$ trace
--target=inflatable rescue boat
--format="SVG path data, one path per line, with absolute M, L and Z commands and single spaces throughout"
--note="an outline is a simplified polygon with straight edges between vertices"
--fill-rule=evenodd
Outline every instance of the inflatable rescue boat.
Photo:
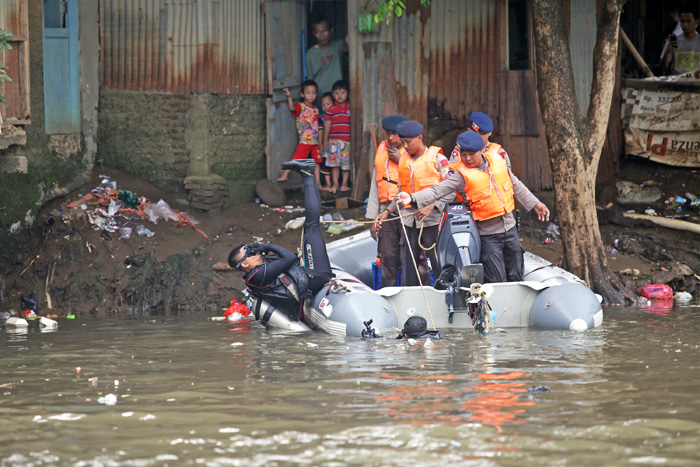
M 529 252 L 524 255 L 525 281 L 483 284 L 483 267 L 476 262 L 480 256 L 480 238 L 470 212 L 463 203 L 449 203 L 436 247 L 443 271 L 434 286 L 392 287 L 374 290 L 372 265 L 376 258 L 377 244 L 368 231 L 329 243 L 327 247 L 335 278 L 306 303 L 303 322 L 291 321 L 282 311 L 276 310 L 264 300 L 254 299 L 253 308 L 256 317 L 267 326 L 295 331 L 321 330 L 333 335 L 360 336 L 372 330 L 379 332 L 400 329 L 410 316 L 423 316 L 431 329 L 475 329 L 485 334 L 491 328 L 533 327 L 538 329 L 583 331 L 602 325 L 603 315 L 600 297 L 592 292 L 578 277 Z

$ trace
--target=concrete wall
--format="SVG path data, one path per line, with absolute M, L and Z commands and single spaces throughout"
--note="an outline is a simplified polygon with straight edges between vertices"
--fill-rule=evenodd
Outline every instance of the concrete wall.
M 179 94 L 112 90 L 102 89 L 100 93 L 99 130 L 99 162 L 145 179 L 163 189 L 177 193 L 184 192 L 183 179 L 189 175 L 202 176 L 213 174 L 223 176 L 228 183 L 229 203 L 249 202 L 254 198 L 254 182 L 265 177 L 266 110 L 264 97 L 244 95 Z
M 90 0 L 79 0 L 79 46 L 82 128 L 80 133 L 71 135 L 49 135 L 45 134 L 44 111 L 43 51 L 42 42 L 43 16 L 42 2 L 32 2 L 29 10 L 30 102 L 32 123 L 19 128 L 26 133 L 26 144 L 15 144 L 0 151 L 0 246 L 0 274 L 20 255 L 20 248 L 26 245 L 29 232 L 34 226 L 35 213 L 49 200 L 65 194 L 85 182 L 92 168 L 96 151 L 97 97 L 99 86 L 98 70 L 99 60 L 98 25 L 98 15 L 97 2 Z

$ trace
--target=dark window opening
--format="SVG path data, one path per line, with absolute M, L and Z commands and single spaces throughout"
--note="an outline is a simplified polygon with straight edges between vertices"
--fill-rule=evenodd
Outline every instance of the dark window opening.
M 44 0 L 44 26 L 47 28 L 66 28 L 66 24 L 67 2 L 64 0 Z
M 508 3 L 509 60 L 509 70 L 521 70 L 530 69 L 530 51 L 528 38 L 529 34 L 528 21 L 527 0 L 509 0 Z

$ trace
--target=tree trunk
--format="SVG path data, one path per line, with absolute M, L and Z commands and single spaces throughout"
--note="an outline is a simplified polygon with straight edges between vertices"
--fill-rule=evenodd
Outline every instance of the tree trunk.
M 609 304 L 621 304 L 625 297 L 634 301 L 637 297 L 626 289 L 618 277 L 609 269 L 600 232 L 595 204 L 595 179 L 607 129 L 614 84 L 620 14 L 625 0 L 604 0 L 600 14 L 594 56 L 591 98 L 587 116 L 583 118 L 577 101 L 568 38 L 566 34 L 563 4 L 560 0 L 533 0 L 533 15 L 538 95 L 543 119 L 545 125 L 554 187 L 555 201 L 561 229 L 566 265 L 569 270 L 580 277 Z

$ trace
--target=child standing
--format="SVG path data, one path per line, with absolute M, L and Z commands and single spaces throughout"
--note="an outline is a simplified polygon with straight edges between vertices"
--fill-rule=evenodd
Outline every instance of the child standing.
M 327 92 L 322 95 L 321 100 L 321 107 L 322 113 L 319 119 L 319 135 L 323 135 L 323 130 L 325 123 L 325 115 L 334 103 L 334 99 L 331 92 Z M 321 155 L 323 162 L 320 168 L 320 172 L 324 180 L 324 186 L 319 185 L 319 189 L 326 191 L 332 187 L 331 178 L 331 170 L 328 164 L 328 159 L 326 156 L 325 152 L 321 151 Z
M 342 183 L 340 187 L 341 192 L 349 191 L 348 182 L 350 171 L 350 117 L 349 94 L 349 84 L 344 80 L 338 80 L 333 84 L 332 93 L 334 100 L 334 104 L 328 111 L 324 120 L 324 130 L 321 148 L 326 155 L 329 167 L 331 167 L 332 185 L 328 192 L 337 193 L 339 176 L 342 170 Z
M 296 119 L 296 124 L 299 137 L 299 141 L 292 159 L 306 159 L 310 157 L 316 162 L 315 176 L 318 184 L 320 185 L 320 167 L 321 159 L 319 153 L 319 113 L 318 109 L 313 103 L 318 94 L 318 88 L 316 83 L 312 80 L 305 80 L 301 86 L 301 96 L 303 101 L 295 104 L 288 88 L 282 89 L 288 100 L 288 106 L 293 115 Z M 286 181 L 290 170 L 285 170 L 281 176 L 276 180 L 279 182 Z

